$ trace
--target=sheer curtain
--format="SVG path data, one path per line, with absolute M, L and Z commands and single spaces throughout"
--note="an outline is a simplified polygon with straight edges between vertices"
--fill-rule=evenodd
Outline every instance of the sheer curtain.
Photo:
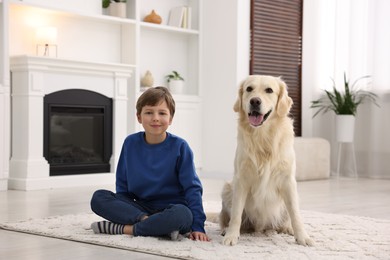
M 370 85 L 372 91 L 378 94 L 379 98 L 378 100 L 379 108 L 372 104 L 365 104 L 359 107 L 356 119 L 355 138 L 355 148 L 357 160 L 359 176 L 363 176 L 376 178 L 380 177 L 390 178 L 390 68 L 390 1 L 385 0 L 361 0 L 357 1 L 351 1 L 351 44 L 350 66 L 351 72 L 357 72 L 361 75 L 372 75 L 372 82 Z M 365 19 L 366 29 L 360 22 Z M 362 26 L 367 33 L 361 33 Z M 367 73 L 358 69 L 366 68 Z M 359 46 L 360 43 L 361 50 L 353 46 Z M 363 34 L 365 39 L 360 37 Z M 360 63 L 364 64 L 359 67 Z
M 378 107 L 372 104 L 364 104 L 359 106 L 356 118 L 354 146 L 356 155 L 358 173 L 361 177 L 384 178 L 390 178 L 390 38 L 390 0 L 346 0 L 342 1 L 330 0 L 317 0 L 318 6 L 326 5 L 330 8 L 321 8 L 327 12 L 319 11 L 323 21 L 333 17 L 332 26 L 328 29 L 326 41 L 331 44 L 323 45 L 317 49 L 318 53 L 324 52 L 330 54 L 325 57 L 318 55 L 316 62 L 320 67 L 325 68 L 320 70 L 322 79 L 318 79 L 312 91 L 312 100 L 318 97 L 324 88 L 331 87 L 332 83 L 329 78 L 333 78 L 339 88 L 343 86 L 343 73 L 347 72 L 347 77 L 352 81 L 362 76 L 371 75 L 371 83 L 364 87 L 378 94 Z M 312 135 L 326 138 L 331 142 L 332 152 L 332 172 L 336 172 L 337 164 L 337 143 L 335 139 L 335 129 L 333 112 L 316 117 L 312 122 Z M 345 175 L 352 175 L 353 169 L 351 146 L 344 148 L 341 172 Z M 330 72 L 334 75 L 329 75 L 325 78 L 324 73 Z

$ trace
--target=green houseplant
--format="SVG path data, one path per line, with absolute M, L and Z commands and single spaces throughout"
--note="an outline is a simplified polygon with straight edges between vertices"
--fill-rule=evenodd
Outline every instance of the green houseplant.
M 166 79 L 168 83 L 172 80 L 179 80 L 184 81 L 184 78 L 176 71 L 171 71 L 173 72 L 165 76 Z
M 182 94 L 184 91 L 184 78 L 176 71 L 171 71 L 173 72 L 165 76 L 166 79 L 168 83 L 168 87 L 172 93 L 177 94 Z
M 369 91 L 363 90 L 357 87 L 357 83 L 361 80 L 370 77 L 368 76 L 359 77 L 351 86 L 344 72 L 344 91 L 339 91 L 336 87 L 335 81 L 332 79 L 333 83 L 333 87 L 331 91 L 325 90 L 325 95 L 323 95 L 318 99 L 311 102 L 311 108 L 317 109 L 316 113 L 312 116 L 314 117 L 320 113 L 326 113 L 329 111 L 333 111 L 336 115 L 336 140 L 338 144 L 337 176 L 339 177 L 341 157 L 341 143 L 354 143 L 354 138 L 355 118 L 358 106 L 366 101 L 372 102 L 378 106 L 376 102 L 377 95 Z M 355 153 L 353 150 L 353 154 L 355 173 L 356 178 L 357 176 L 357 170 Z
M 351 86 L 344 72 L 344 91 L 339 91 L 336 87 L 335 81 L 332 78 L 333 84 L 333 88 L 331 91 L 325 90 L 325 95 L 316 100 L 312 101 L 310 108 L 317 109 L 316 113 L 312 116 L 314 117 L 321 113 L 326 113 L 329 111 L 333 111 L 336 115 L 336 133 L 338 142 L 353 142 L 354 136 L 354 124 L 358 106 L 366 101 L 372 102 L 378 106 L 376 101 L 377 95 L 369 91 L 363 90 L 357 87 L 357 83 L 361 80 L 370 77 L 368 76 L 359 77 Z
M 325 113 L 329 111 L 334 111 L 336 115 L 351 115 L 355 116 L 357 111 L 358 106 L 366 101 L 370 101 L 378 106 L 377 101 L 376 103 L 377 96 L 375 93 L 357 88 L 356 86 L 359 81 L 365 78 L 369 78 L 371 76 L 365 76 L 358 78 L 351 86 L 346 77 L 346 75 L 344 72 L 344 91 L 339 91 L 336 87 L 334 80 L 332 79 L 333 83 L 333 87 L 332 91 L 324 90 L 326 94 L 318 99 L 311 102 L 311 108 L 317 109 L 316 113 L 312 116 L 314 117 L 321 113 Z

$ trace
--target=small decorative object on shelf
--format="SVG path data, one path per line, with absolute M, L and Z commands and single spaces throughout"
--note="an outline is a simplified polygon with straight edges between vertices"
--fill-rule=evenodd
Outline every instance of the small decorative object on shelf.
M 148 69 L 145 74 L 141 79 L 141 90 L 143 91 L 151 87 L 153 87 L 154 81 L 154 79 L 152 74 Z
M 167 81 L 168 83 L 168 87 L 172 94 L 183 94 L 184 92 L 184 78 L 176 71 L 172 71 L 172 73 L 167 75 L 166 76 Z
M 178 6 L 171 9 L 169 15 L 168 21 L 168 25 L 171 26 L 187 29 L 191 29 L 191 19 L 192 21 L 191 7 L 185 6 Z
M 144 20 L 142 21 L 146 22 L 158 24 L 161 24 L 162 23 L 162 19 L 161 16 L 158 15 L 155 11 L 156 10 L 152 10 L 152 11 L 149 15 L 145 16 Z
M 102 0 L 102 8 L 107 8 L 109 16 L 114 16 L 122 18 L 126 18 L 126 4 L 127 0 Z
M 40 27 L 36 29 L 36 54 L 39 56 L 53 57 L 57 57 L 57 28 L 55 27 Z

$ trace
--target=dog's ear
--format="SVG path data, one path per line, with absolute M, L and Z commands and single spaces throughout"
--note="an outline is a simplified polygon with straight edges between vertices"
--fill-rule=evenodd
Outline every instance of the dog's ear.
M 236 101 L 233 107 L 234 112 L 239 112 L 242 105 L 242 98 L 243 92 L 243 88 L 244 80 L 240 85 L 238 92 L 238 96 Z
M 292 99 L 288 96 L 287 87 L 286 83 L 280 78 L 277 79 L 280 87 L 280 92 L 278 98 L 278 102 L 276 110 L 278 116 L 282 117 L 287 116 L 293 103 Z

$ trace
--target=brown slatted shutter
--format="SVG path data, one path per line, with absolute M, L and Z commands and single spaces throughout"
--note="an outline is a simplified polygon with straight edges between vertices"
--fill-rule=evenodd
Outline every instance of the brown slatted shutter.
M 257 74 L 277 76 L 281 76 L 288 85 L 289 96 L 293 99 L 294 103 L 291 111 L 291 115 L 294 119 L 294 128 L 296 136 L 301 136 L 301 65 L 302 43 L 302 16 L 303 0 L 251 0 L 251 50 L 250 73 Z

